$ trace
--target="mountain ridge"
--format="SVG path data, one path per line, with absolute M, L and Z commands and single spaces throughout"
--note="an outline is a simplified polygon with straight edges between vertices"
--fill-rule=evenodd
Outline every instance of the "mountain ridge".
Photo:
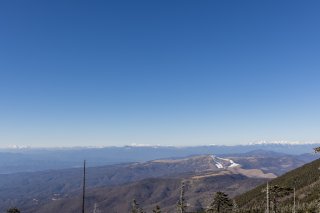
M 57 149 L 26 149 L 0 150 L 0 174 L 7 174 L 19 172 L 29 172 L 45 170 L 71 168 L 78 168 L 82 166 L 82 162 L 85 158 L 88 162 L 88 166 L 99 166 L 123 163 L 142 162 L 158 159 L 177 158 L 194 155 L 216 154 L 222 157 L 225 155 L 230 155 L 236 153 L 245 153 L 256 150 L 260 150 L 277 152 L 285 154 L 296 155 L 310 153 L 315 144 L 293 145 L 277 145 L 273 144 L 267 145 L 263 144 L 257 145 L 218 146 L 175 147 L 119 147 L 97 148 L 83 148 L 79 147 L 75 148 Z
M 211 191 L 224 189 L 219 186 L 215 185 L 217 180 L 222 181 L 226 178 L 230 182 L 225 182 L 224 188 L 231 184 L 234 186 L 230 192 L 230 194 L 244 192 L 235 190 L 243 180 L 245 185 L 248 189 L 264 182 L 268 179 L 278 176 L 277 171 L 282 173 L 305 163 L 307 161 L 300 160 L 298 156 L 282 154 L 272 157 L 270 153 L 264 158 L 260 150 L 259 155 L 255 157 L 256 153 L 246 154 L 234 154 L 230 156 L 225 155 L 217 158 L 212 158 L 212 155 L 191 156 L 182 158 L 165 159 L 155 160 L 141 163 L 140 162 L 87 168 L 87 183 L 88 189 L 100 188 L 107 187 L 115 189 L 135 182 L 137 183 L 146 179 L 154 178 L 152 179 L 162 182 L 161 179 L 179 180 L 179 181 L 187 179 L 190 183 L 197 182 L 200 188 L 194 188 L 195 191 L 203 191 L 201 184 L 211 180 L 214 187 L 208 186 Z M 40 206 L 63 199 L 69 199 L 72 194 L 78 193 L 81 188 L 82 178 L 82 168 L 69 169 L 35 172 L 0 175 L 0 209 L 4 210 L 11 205 L 18 206 L 24 209 L 30 209 L 34 206 Z M 214 159 L 219 161 L 226 168 L 218 168 Z M 228 168 L 232 164 L 231 160 L 240 166 Z M 290 168 L 286 165 L 290 162 Z M 128 200 L 126 202 L 130 203 L 132 201 Z M 173 192 L 172 197 L 176 196 Z M 128 189 L 121 188 L 125 191 Z M 241 190 L 246 190 L 242 187 Z

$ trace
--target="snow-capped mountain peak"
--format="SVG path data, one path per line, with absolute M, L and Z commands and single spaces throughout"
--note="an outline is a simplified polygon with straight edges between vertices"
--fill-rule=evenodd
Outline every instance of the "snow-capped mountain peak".
M 249 143 L 248 145 L 300 145 L 313 144 L 317 144 L 320 142 L 310 141 L 287 141 L 283 140 L 279 141 L 270 141 L 260 140 L 262 141 L 257 141 Z

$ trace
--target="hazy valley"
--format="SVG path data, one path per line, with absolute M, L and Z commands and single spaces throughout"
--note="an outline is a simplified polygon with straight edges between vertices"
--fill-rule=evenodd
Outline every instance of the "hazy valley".
M 155 205 L 161 205 L 164 212 L 173 212 L 178 198 L 181 180 L 186 183 L 186 198 L 188 199 L 189 209 L 197 210 L 206 207 L 214 193 L 218 191 L 223 191 L 234 197 L 302 165 L 317 158 L 312 154 L 305 154 L 291 155 L 274 151 L 270 148 L 237 153 L 238 147 L 224 147 L 226 151 L 218 155 L 208 154 L 198 154 L 184 157 L 164 158 L 142 162 L 125 163 L 94 167 L 87 167 L 87 199 L 86 208 L 88 212 L 98 207 L 103 212 L 111 208 L 113 212 L 129 212 L 131 200 L 136 199 L 150 212 Z M 82 167 L 77 168 L 60 169 L 32 172 L 22 172 L 0 175 L 0 208 L 2 212 L 10 206 L 19 206 L 25 213 L 38 212 L 79 212 L 81 205 Z M 176 153 L 160 153 L 167 149 L 150 147 L 129 148 L 125 147 L 122 152 L 134 149 L 159 153 L 154 157 L 169 155 L 174 156 L 177 152 L 183 153 L 191 151 L 187 149 L 182 151 L 172 148 Z M 203 147 L 197 147 L 194 152 L 204 151 Z M 136 158 L 151 158 L 151 156 L 145 155 Z M 294 150 L 298 147 L 286 145 Z M 101 159 L 98 152 L 95 157 Z M 71 150 L 77 153 L 78 150 Z

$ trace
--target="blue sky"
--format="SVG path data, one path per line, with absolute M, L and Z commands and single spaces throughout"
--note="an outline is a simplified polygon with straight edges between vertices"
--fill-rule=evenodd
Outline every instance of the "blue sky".
M 152 1 L 59 1 L 0 1 L 0 146 L 12 145 L 49 146 L 125 145 L 133 143 L 171 145 L 238 144 L 260 140 L 319 141 L 320 115 L 320 40 L 320 5 L 319 1 Z

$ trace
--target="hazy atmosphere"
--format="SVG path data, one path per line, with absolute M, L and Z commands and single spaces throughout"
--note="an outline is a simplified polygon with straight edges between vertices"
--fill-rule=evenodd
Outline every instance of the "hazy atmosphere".
M 118 146 L 136 144 L 190 146 L 214 144 L 244 144 L 256 141 L 286 141 L 319 142 L 320 112 L 320 70 L 320 54 L 319 1 L 196 1 L 87 1 L 14 1 L 0 1 L 0 147 L 6 147 L 11 145 L 41 147 L 72 146 Z

